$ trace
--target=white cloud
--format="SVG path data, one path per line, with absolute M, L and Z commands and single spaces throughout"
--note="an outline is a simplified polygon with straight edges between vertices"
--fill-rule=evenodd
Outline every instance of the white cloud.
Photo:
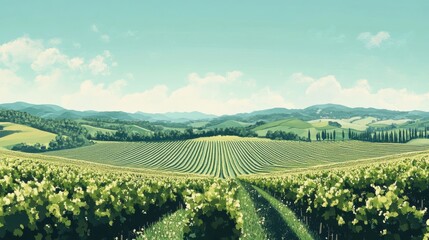
M 92 24 L 91 26 L 91 30 L 96 33 L 100 32 L 99 31 L 98 27 L 96 26 L 98 25 Z
M 369 32 L 363 32 L 358 35 L 357 39 L 365 43 L 366 47 L 369 48 L 380 47 L 382 43 L 390 39 L 390 35 L 389 32 L 381 31 L 373 35 Z
M 126 37 L 131 37 L 129 38 L 133 37 L 136 37 L 137 33 L 137 31 L 128 30 L 125 34 Z
M 356 82 L 354 86 L 348 88 L 342 86 L 335 76 L 330 75 L 330 76 L 323 77 L 315 81 L 308 86 L 305 92 L 306 97 L 302 100 L 308 105 L 324 103 L 335 103 L 353 107 L 371 107 L 398 110 L 402 110 L 429 109 L 429 93 L 418 94 L 405 88 L 400 89 L 386 88 L 382 88 L 373 92 L 368 81 L 364 79 Z
M 218 75 L 214 73 L 207 73 L 206 76 L 202 77 L 197 74 L 198 73 L 193 73 L 189 74 L 188 78 L 190 83 L 199 85 L 212 84 L 220 84 L 232 82 L 236 80 L 238 78 L 242 76 L 242 72 L 238 71 L 227 72 L 226 76 Z
M 258 88 L 258 86 L 247 84 L 247 81 L 238 81 L 242 74 L 240 71 L 233 71 L 222 75 L 211 73 L 201 76 L 195 73 L 191 73 L 188 77 L 188 83 L 181 87 L 174 89 L 169 89 L 166 85 L 160 84 L 141 92 L 136 92 L 128 94 L 122 94 L 122 90 L 125 85 L 124 81 L 117 81 L 109 85 L 99 84 L 95 84 L 91 81 L 86 81 L 82 83 L 78 92 L 64 97 L 63 102 L 64 106 L 76 109 L 87 109 L 87 105 L 100 110 L 122 110 L 132 112 L 140 111 L 147 112 L 199 111 L 217 114 L 230 114 L 240 112 L 246 112 L 258 109 L 274 107 L 292 107 L 293 105 L 285 100 L 281 94 L 268 87 Z
M 340 83 L 336 80 L 335 76 L 330 75 L 330 76 L 323 77 L 320 79 L 311 83 L 310 85 L 307 89 L 305 93 L 305 94 L 310 95 L 316 95 L 331 96 L 336 93 L 340 91 L 342 87 L 341 87 Z
M 314 79 L 311 77 L 307 76 L 300 72 L 299 73 L 295 73 L 291 75 L 291 79 L 293 82 L 300 83 L 308 83 L 306 84 L 314 82 Z
M 49 44 L 53 45 L 57 46 L 55 45 L 60 45 L 62 42 L 63 41 L 59 38 L 53 38 L 49 40 Z
M 36 71 L 42 71 L 57 63 L 64 63 L 67 61 L 68 57 L 60 52 L 57 48 L 49 48 L 39 53 L 34 61 L 31 65 L 31 68 Z
M 45 88 L 43 89 L 50 88 L 54 88 L 56 83 L 58 82 L 62 74 L 60 69 L 54 69 L 53 71 L 48 74 L 45 74 L 37 75 L 35 79 L 35 82 L 38 88 Z
M 18 76 L 16 74 L 14 71 L 7 69 L 0 69 L 0 101 L 2 102 L 6 102 L 11 100 L 12 99 L 16 100 L 18 96 L 17 91 L 20 91 L 19 87 L 23 84 L 23 80 Z
M 98 55 L 90 61 L 89 65 L 88 66 L 92 74 L 97 75 L 107 75 L 110 73 L 108 64 L 106 63 L 106 59 L 110 58 L 110 52 L 108 55 L 104 54 L 102 55 Z
M 102 83 L 96 84 L 90 80 L 84 80 L 81 84 L 78 92 L 72 94 L 64 95 L 62 98 L 62 102 L 63 106 L 69 107 L 75 109 L 82 109 L 107 110 L 115 110 L 111 107 L 116 105 L 120 95 L 122 89 L 126 84 L 125 80 L 120 80 L 116 81 L 109 85 L 106 85 Z
M 0 45 L 0 62 L 7 66 L 7 67 L 17 69 L 20 63 L 26 63 L 31 62 L 37 57 L 39 53 L 43 51 L 43 45 L 41 41 L 31 39 L 25 36 L 14 40 Z
M 68 61 L 68 65 L 72 70 L 81 69 L 84 63 L 84 62 L 83 58 L 78 57 L 74 57 L 76 58 L 73 58 Z
M 106 34 L 102 34 L 104 35 L 100 35 L 102 36 L 100 37 L 102 41 L 107 43 L 108 42 L 110 41 L 110 36 Z
M 8 69 L 0 69 L 0 88 L 4 89 L 8 87 L 10 85 L 17 85 L 21 83 L 22 81 L 22 79 L 16 75 L 16 73 Z
M 91 27 L 91 31 L 97 34 L 98 35 L 99 35 L 101 41 L 105 42 L 106 43 L 110 42 L 110 36 L 107 34 L 101 31 L 97 25 L 96 24 L 92 24 Z

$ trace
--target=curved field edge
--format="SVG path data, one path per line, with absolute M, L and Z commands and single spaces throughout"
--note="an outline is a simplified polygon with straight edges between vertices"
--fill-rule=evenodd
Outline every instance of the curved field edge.
M 372 158 L 368 158 L 355 160 L 352 160 L 345 162 L 334 163 L 309 167 L 285 170 L 278 170 L 266 173 L 252 174 L 244 175 L 238 177 L 240 178 L 256 178 L 267 177 L 280 176 L 309 173 L 321 171 L 340 170 L 348 170 L 372 165 L 376 165 L 382 163 L 393 163 L 400 160 L 404 158 L 420 158 L 429 155 L 429 150 L 424 151 L 420 151 L 401 153 L 384 156 Z
M 147 176 L 148 177 L 165 177 L 188 178 L 206 178 L 206 176 L 196 174 L 188 173 L 173 172 L 169 171 L 158 171 L 153 169 L 135 168 L 116 166 L 107 164 L 97 163 L 89 161 L 60 157 L 56 156 L 52 156 L 30 153 L 26 153 L 9 150 L 0 148 L 0 158 L 5 159 L 18 159 L 38 162 L 51 164 L 58 167 L 65 166 L 72 166 L 76 167 L 83 168 L 95 171 L 100 171 L 118 173 L 129 173 Z
M 231 178 L 243 175 L 266 173 L 289 170 L 303 169 L 326 165 L 327 166 L 354 161 L 361 159 L 371 159 L 404 153 L 428 150 L 429 145 L 415 145 L 361 142 L 357 141 L 323 142 L 311 142 L 277 141 L 253 138 L 251 139 L 235 137 L 215 137 L 209 138 L 180 141 L 154 142 L 99 142 L 94 145 L 73 149 L 50 152 L 44 155 L 57 156 L 74 159 L 85 160 L 99 163 L 136 168 L 142 168 L 213 176 L 225 178 Z

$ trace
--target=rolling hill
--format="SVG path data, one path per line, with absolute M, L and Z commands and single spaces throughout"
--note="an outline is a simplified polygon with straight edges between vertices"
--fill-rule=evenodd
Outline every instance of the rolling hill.
M 130 113 L 119 111 L 83 111 L 69 110 L 55 105 L 47 104 L 33 104 L 22 102 L 10 103 L 0 104 L 0 109 L 6 109 L 22 111 L 44 118 L 71 119 L 93 118 L 110 119 L 115 119 L 129 121 L 150 121 L 154 122 L 158 121 L 173 122 L 209 121 L 214 120 L 219 123 L 231 120 L 240 122 L 253 123 L 259 121 L 271 122 L 288 118 L 295 118 L 307 121 L 321 119 L 349 119 L 355 117 L 362 117 L 360 118 L 372 117 L 381 121 L 385 120 L 389 121 L 393 121 L 406 119 L 413 120 L 429 119 L 429 112 L 417 111 L 395 111 L 383 109 L 367 108 L 352 108 L 335 104 L 328 104 L 316 105 L 301 109 L 274 108 L 244 113 L 239 113 L 231 115 L 216 116 L 199 112 L 181 112 L 159 113 L 146 113 L 142 112 Z
M 237 128 L 250 126 L 252 124 L 250 123 L 242 122 L 234 120 L 229 120 L 222 122 L 218 124 L 207 127 L 210 129 L 221 128 L 228 128 L 232 127 Z
M 23 125 L 6 122 L 0 122 L 0 126 L 4 126 L 4 130 L 0 130 L 0 147 L 5 148 L 10 148 L 14 145 L 21 143 L 33 144 L 38 143 L 48 145 L 51 140 L 55 138 L 55 134 L 44 131 L 39 130 L 34 128 Z

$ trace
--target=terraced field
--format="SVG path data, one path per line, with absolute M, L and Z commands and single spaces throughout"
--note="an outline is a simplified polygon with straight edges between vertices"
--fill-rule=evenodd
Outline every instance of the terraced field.
M 120 142 L 100 142 L 92 146 L 46 153 L 52 155 L 120 166 L 149 168 L 153 169 L 202 174 L 221 177 L 233 177 L 246 174 L 263 173 L 281 170 L 293 169 L 344 162 L 354 160 L 378 157 L 401 153 L 428 150 L 429 144 L 420 145 L 373 143 L 353 141 L 337 142 L 317 142 L 275 141 L 266 139 L 231 137 L 212 137 L 184 141 L 128 143 Z

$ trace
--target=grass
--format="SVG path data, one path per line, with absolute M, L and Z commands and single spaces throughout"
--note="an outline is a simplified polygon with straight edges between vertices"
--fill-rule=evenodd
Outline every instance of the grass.
M 289 208 L 285 205 L 263 190 L 255 186 L 252 187 L 257 191 L 259 196 L 265 200 L 269 205 L 268 207 L 272 207 L 276 211 L 283 221 L 287 228 L 290 232 L 285 234 L 281 234 L 282 239 L 295 239 L 297 238 L 301 240 L 310 240 L 315 239 L 314 235 L 309 231 L 307 227 L 303 224 Z M 278 225 L 276 225 L 274 230 L 278 231 L 280 230 Z M 267 216 L 271 217 L 276 214 L 272 214 Z M 267 211 L 266 207 L 263 211 Z M 280 239 L 279 237 L 274 239 Z M 289 235 L 292 237 L 287 237 Z
M 146 229 L 142 229 L 142 231 L 137 234 L 137 240 L 170 240 L 168 239 L 175 240 L 180 240 L 184 239 L 184 228 L 186 224 L 187 220 L 185 209 L 181 209 L 165 217 L 151 226 Z
M 360 125 L 366 125 L 364 126 L 371 124 L 371 123 L 375 123 L 377 120 L 377 118 L 371 117 L 366 117 L 364 118 L 363 118 L 352 121 L 352 123 Z
M 243 227 L 241 239 L 246 240 L 244 239 L 255 240 L 260 240 L 267 239 L 267 234 L 261 225 L 262 219 L 258 215 L 254 204 L 249 194 L 243 186 L 239 187 L 237 198 L 240 202 L 240 206 L 243 213 Z
M 144 134 L 148 134 L 152 133 L 152 131 L 142 127 L 135 125 L 125 125 L 125 127 L 128 131 L 138 133 Z
M 388 125 L 386 126 L 394 124 L 399 125 L 407 123 L 407 122 L 411 120 L 409 119 L 401 119 L 397 120 L 391 119 L 386 120 L 378 121 L 372 124 L 370 124 L 370 126 L 377 125 Z
M 46 145 L 48 145 L 50 141 L 54 139 L 56 135 L 55 134 L 43 131 L 30 127 L 18 124 L 11 123 L 7 122 L 1 122 L 0 125 L 4 126 L 4 130 L 0 131 L 0 147 L 7 148 L 8 149 L 17 144 L 22 143 L 32 144 L 39 143 Z
M 237 128 L 242 127 L 250 126 L 252 124 L 243 122 L 232 120 L 228 120 L 226 121 L 225 121 L 216 125 L 214 125 L 209 127 L 207 127 L 211 129 L 220 128 L 239 127 Z
M 247 183 L 242 182 L 242 184 L 249 194 L 249 196 L 254 203 L 258 215 L 261 220 L 261 223 L 267 235 L 267 239 L 298 239 L 309 240 L 314 239 L 305 225 L 300 222 L 292 211 L 286 206 L 264 191 Z
M 427 145 L 425 146 L 429 145 L 429 139 L 414 139 L 406 143 L 408 145 Z
M 282 128 L 288 129 L 292 128 L 301 129 L 305 129 L 312 128 L 313 126 L 307 122 L 304 121 L 299 119 L 293 118 L 288 118 L 290 119 L 281 120 L 268 123 L 264 124 L 253 129 L 254 131 L 265 130 L 270 130 L 274 128 L 275 128 L 280 131 L 279 127 Z
M 194 122 L 187 125 L 194 128 L 202 128 L 206 126 L 209 122 L 207 121 L 196 121 L 198 122 Z
M 80 148 L 50 152 L 45 154 L 68 158 L 84 160 L 111 165 L 173 171 L 185 173 L 194 173 L 225 178 L 249 174 L 265 173 L 297 169 L 303 169 L 311 167 L 336 164 L 354 160 L 374 158 L 403 153 L 428 150 L 429 146 L 424 144 L 409 144 L 375 143 L 354 141 L 322 142 L 275 141 L 266 139 L 217 136 L 213 137 L 181 141 L 157 142 L 100 142 L 94 145 Z
M 86 128 L 87 129 L 89 134 L 94 135 L 98 132 L 107 133 L 114 133 L 117 131 L 115 130 L 114 130 L 102 128 L 92 126 L 83 124 L 82 126 Z
M 359 122 L 354 122 L 358 119 L 354 118 L 351 118 L 349 119 L 320 119 L 309 121 L 309 123 L 313 125 L 315 128 L 319 129 L 323 129 L 324 127 L 328 127 L 329 125 L 328 126 L 329 121 L 337 122 L 337 123 L 341 124 L 342 128 L 345 129 L 352 129 L 360 131 L 362 131 L 366 130 L 368 126 L 364 124 L 359 124 Z M 365 122 L 360 122 L 363 123 Z
M 268 131 L 275 131 L 277 130 L 289 132 L 293 132 L 297 134 L 302 137 L 307 137 L 308 131 L 309 129 L 311 132 L 313 137 L 315 137 L 316 132 L 316 128 L 311 125 L 310 123 L 294 118 L 288 118 L 290 119 L 286 119 L 272 122 L 264 124 L 253 129 L 258 135 L 259 136 L 265 136 Z

